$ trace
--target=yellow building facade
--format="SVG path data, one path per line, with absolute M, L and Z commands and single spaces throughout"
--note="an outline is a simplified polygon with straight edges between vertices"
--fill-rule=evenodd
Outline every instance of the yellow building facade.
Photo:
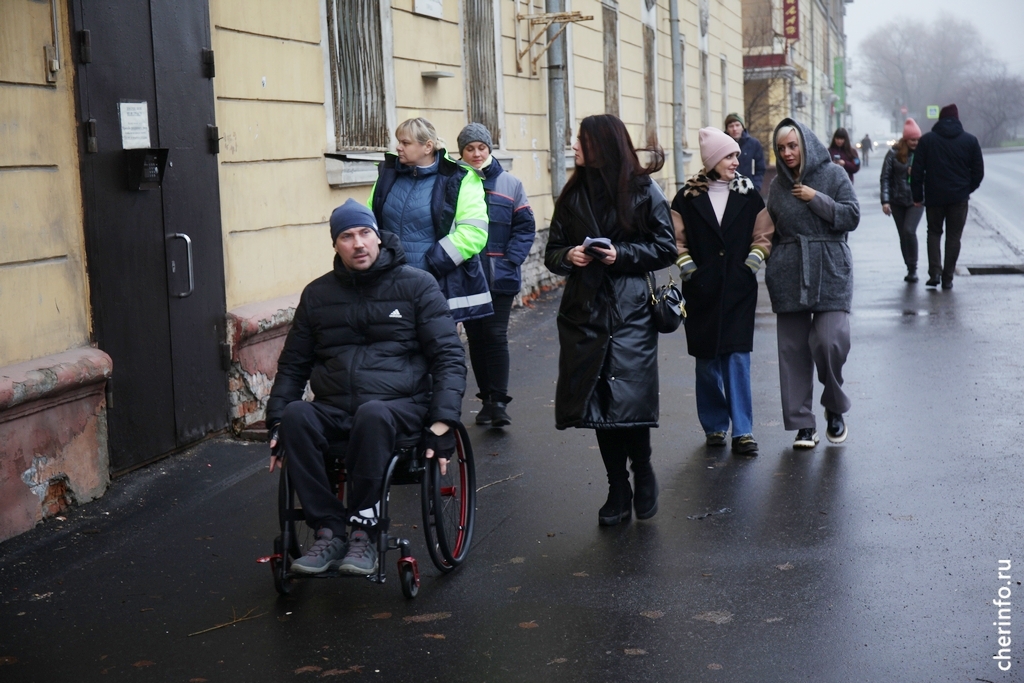
M 742 0 L 744 63 L 744 109 L 750 134 L 762 141 L 770 165 L 774 164 L 774 152 L 771 148 L 771 136 L 775 126 L 783 117 L 791 117 L 809 126 L 827 146 L 835 129 L 847 125 L 846 80 L 846 42 L 844 23 L 846 8 L 853 0 Z
M 680 32 L 683 129 L 678 145 L 685 176 L 700 169 L 697 130 L 704 125 L 721 127 L 726 113 L 743 109 L 744 90 L 741 0 L 562 0 L 559 10 L 576 15 L 564 31 L 567 135 L 553 146 L 550 133 L 547 38 L 534 20 L 551 8 L 541 0 L 248 0 L 195 0 L 209 19 L 202 64 L 212 91 L 214 119 L 208 121 L 210 152 L 216 154 L 217 210 L 223 249 L 223 312 L 211 328 L 221 337 L 231 425 L 238 433 L 259 425 L 280 350 L 302 287 L 331 267 L 328 221 L 332 209 L 351 197 L 366 200 L 384 151 L 394 148 L 394 126 L 409 117 L 426 116 L 450 144 L 470 120 L 484 121 L 492 130 L 495 157 L 523 182 L 537 218 L 538 240 L 524 270 L 524 294 L 554 282 L 541 260 L 553 206 L 552 159 L 571 173 L 571 141 L 580 120 L 590 114 L 615 113 L 624 120 L 637 147 L 656 141 L 669 155 L 657 178 L 671 197 L 678 179 L 674 177 L 672 2 L 677 4 Z M 90 17 L 87 2 L 0 2 L 0 320 L 0 430 L 27 434 L 25 420 L 78 406 L 76 433 L 0 451 L 0 500 L 17 501 L 0 510 L 0 541 L 63 506 L 101 494 L 108 481 L 106 398 L 127 370 L 106 354 L 96 328 L 97 263 L 89 260 L 90 207 L 95 205 L 85 161 L 96 151 L 95 125 L 75 74 L 101 73 L 102 65 L 90 60 Z M 182 241 L 167 241 L 167 280 L 173 299 L 181 289 Z M 162 195 L 167 215 L 176 150 L 159 136 L 162 123 L 154 119 L 151 135 L 171 150 Z M 139 35 L 139 44 L 153 43 L 155 69 L 161 74 L 160 41 Z M 197 268 L 197 287 L 211 273 Z M 111 410 L 132 410 L 116 400 Z

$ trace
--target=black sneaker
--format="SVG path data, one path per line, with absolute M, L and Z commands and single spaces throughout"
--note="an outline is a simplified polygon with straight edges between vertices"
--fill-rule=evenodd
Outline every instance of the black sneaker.
M 938 287 L 941 281 L 940 276 L 936 275 L 932 275 L 925 283 L 927 287 Z
M 747 434 L 732 438 L 732 453 L 748 455 L 756 455 L 758 451 L 758 444 L 751 434 Z
M 818 444 L 819 440 L 818 434 L 814 428 L 805 428 L 798 430 L 797 435 L 793 444 L 793 448 L 809 449 L 813 448 Z
M 944 290 L 949 290 L 953 288 L 953 283 L 952 279 L 943 279 L 940 287 Z
M 905 276 L 904 281 L 910 283 L 917 283 L 919 280 L 915 270 L 909 270 L 907 275 Z
M 842 414 L 832 412 L 826 409 L 825 416 L 827 424 L 826 435 L 830 442 L 836 444 L 844 442 L 849 434 L 843 418 Z
M 726 432 L 712 432 L 706 434 L 706 445 L 710 447 L 724 447 L 726 444 Z

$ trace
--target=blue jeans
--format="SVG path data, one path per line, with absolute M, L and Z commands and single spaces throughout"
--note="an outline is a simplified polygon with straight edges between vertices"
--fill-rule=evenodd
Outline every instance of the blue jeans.
M 752 400 L 750 376 L 750 352 L 741 352 L 720 355 L 713 360 L 697 359 L 695 372 L 696 382 L 695 391 L 698 416 L 705 433 L 728 432 L 731 420 L 733 437 L 752 434 Z

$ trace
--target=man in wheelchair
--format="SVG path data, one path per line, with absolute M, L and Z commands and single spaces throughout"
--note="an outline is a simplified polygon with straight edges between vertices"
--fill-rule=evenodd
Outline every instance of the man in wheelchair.
M 335 254 L 333 270 L 305 286 L 280 358 L 266 413 L 271 449 L 270 472 L 283 456 L 309 526 L 317 531 L 317 541 L 290 566 L 293 573 L 320 574 L 336 567 L 342 573 L 369 575 L 377 571 L 376 525 L 380 509 L 380 491 L 385 471 L 398 439 L 423 433 L 426 458 L 437 457 L 443 473 L 455 450 L 455 434 L 466 384 L 465 353 L 447 303 L 433 275 L 407 265 L 398 237 L 390 233 L 381 234 L 371 210 L 351 199 L 331 213 L 330 228 Z M 325 461 L 330 442 L 349 441 L 344 462 L 351 491 L 347 508 L 333 492 Z M 307 381 L 315 398 L 310 402 L 302 400 Z

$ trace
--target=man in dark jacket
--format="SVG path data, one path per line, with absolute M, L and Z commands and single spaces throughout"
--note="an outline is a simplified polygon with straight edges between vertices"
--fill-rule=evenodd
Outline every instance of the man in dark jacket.
M 725 132 L 736 140 L 740 148 L 738 173 L 749 178 L 759 193 L 761 189 L 765 172 L 765 158 L 761 143 L 747 132 L 743 121 L 739 114 L 731 113 L 725 118 Z
M 967 218 L 969 197 L 980 185 L 984 176 L 983 156 L 977 137 L 965 132 L 959 119 L 957 105 L 951 104 L 941 108 L 939 121 L 921 138 L 914 156 L 911 173 L 911 188 L 915 206 L 925 205 L 928 230 L 927 242 L 930 278 L 925 284 L 931 288 L 941 284 L 943 289 L 952 289 L 956 264 L 960 250 L 962 232 Z M 943 231 L 943 220 L 946 228 L 946 255 L 943 263 L 940 245 Z
M 376 528 L 384 470 L 400 437 L 423 434 L 427 458 L 438 456 L 443 471 L 455 448 L 454 426 L 459 422 L 466 381 L 465 355 L 450 310 L 433 275 L 407 265 L 397 236 L 379 231 L 372 211 L 351 199 L 332 213 L 330 224 L 335 253 L 333 270 L 305 287 L 280 357 L 266 417 L 271 437 L 271 472 L 283 448 L 292 480 L 309 526 L 317 530 L 317 540 L 304 556 L 291 563 L 292 572 L 320 574 L 336 567 L 343 573 L 370 575 L 377 569 Z M 345 466 L 352 493 L 347 509 L 334 494 L 323 461 L 331 442 L 348 439 Z M 308 380 L 314 401 L 301 400 Z M 353 528 L 346 551 L 346 524 Z

